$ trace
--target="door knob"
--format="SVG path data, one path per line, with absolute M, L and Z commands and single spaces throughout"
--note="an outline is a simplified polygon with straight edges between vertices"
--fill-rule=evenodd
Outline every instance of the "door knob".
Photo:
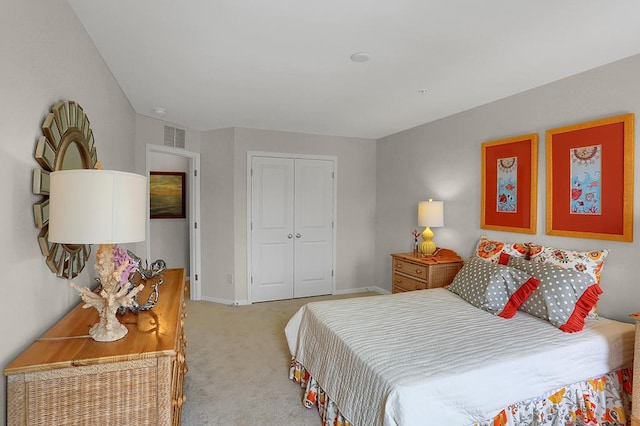
M 288 238 L 290 239 L 293 238 L 293 234 L 288 234 Z
M 297 233 L 296 236 L 296 238 L 301 238 L 301 234 L 299 233 Z

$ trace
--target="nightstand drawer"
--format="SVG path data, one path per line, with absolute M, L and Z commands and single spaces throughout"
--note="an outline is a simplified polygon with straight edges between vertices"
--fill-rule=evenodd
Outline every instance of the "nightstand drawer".
M 422 279 L 427 279 L 427 266 L 417 265 L 401 259 L 394 259 L 394 263 L 393 267 L 395 271 L 417 278 Z
M 421 281 L 416 280 L 399 274 L 395 274 L 393 280 L 393 286 L 398 289 L 406 291 L 421 290 L 428 288 L 427 287 L 426 283 Z

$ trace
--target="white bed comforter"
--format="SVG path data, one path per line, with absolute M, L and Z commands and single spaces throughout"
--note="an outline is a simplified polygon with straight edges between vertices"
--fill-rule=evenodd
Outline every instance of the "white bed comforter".
M 522 312 L 511 319 L 503 319 L 474 307 L 445 288 L 399 294 L 310 303 L 301 308 L 290 320 L 285 331 L 291 353 L 309 372 L 337 405 L 345 417 L 356 426 L 389 425 L 466 425 L 488 419 L 510 404 L 535 397 L 564 386 L 597 376 L 633 363 L 634 325 L 602 318 L 588 321 L 583 332 L 567 334 L 546 322 Z

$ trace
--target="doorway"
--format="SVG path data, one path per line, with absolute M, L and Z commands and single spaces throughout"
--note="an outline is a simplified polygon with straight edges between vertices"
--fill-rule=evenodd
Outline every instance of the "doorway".
M 249 153 L 249 206 L 248 247 L 249 287 L 248 292 L 251 302 L 267 301 L 332 294 L 334 290 L 336 185 L 335 172 L 336 161 L 335 157 Z
M 180 149 L 165 146 L 150 144 L 146 144 L 146 176 L 149 177 L 152 165 L 152 153 L 158 153 L 172 155 L 185 158 L 188 162 L 187 192 L 189 239 L 189 264 L 190 300 L 201 300 L 201 251 L 200 228 L 199 224 L 200 220 L 200 178 L 199 174 L 200 166 L 200 154 Z M 151 225 L 150 218 L 147 216 L 146 237 L 146 257 L 151 263 Z M 147 209 L 149 205 L 149 195 L 147 192 Z

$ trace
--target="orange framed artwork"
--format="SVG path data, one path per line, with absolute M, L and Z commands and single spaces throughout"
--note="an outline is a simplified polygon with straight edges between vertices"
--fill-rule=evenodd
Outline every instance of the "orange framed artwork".
M 538 134 L 528 134 L 519 136 L 482 143 L 481 211 L 481 228 L 485 229 L 535 234 L 537 229 L 537 180 Z
M 547 130 L 546 135 L 546 234 L 553 235 L 632 242 L 633 237 L 634 123 L 634 114 L 625 114 L 618 116 Z

